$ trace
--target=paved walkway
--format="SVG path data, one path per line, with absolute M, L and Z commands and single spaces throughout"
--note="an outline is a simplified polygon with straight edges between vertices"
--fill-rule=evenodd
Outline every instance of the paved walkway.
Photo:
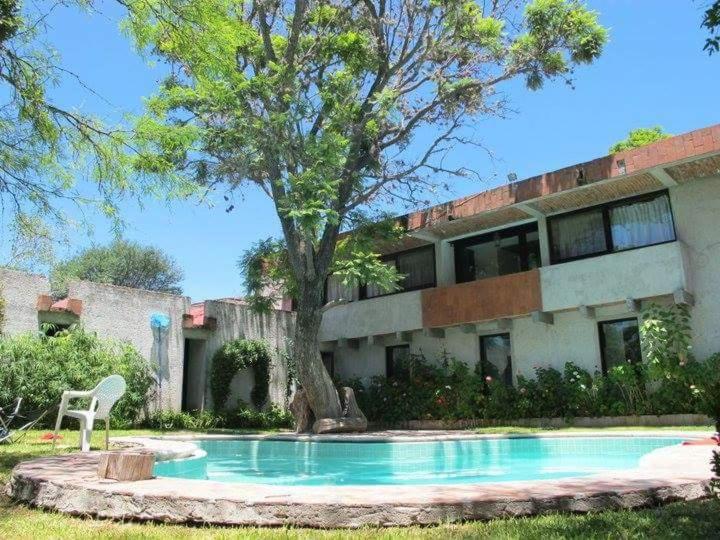
M 630 471 L 611 472 L 580 478 L 483 484 L 403 486 L 279 486 L 253 484 L 232 484 L 201 480 L 163 478 L 134 482 L 120 482 L 98 478 L 96 473 L 100 452 L 41 458 L 19 464 L 14 470 L 7 492 L 16 499 L 34 505 L 76 515 L 90 515 L 109 518 L 246 525 L 290 525 L 312 527 L 345 527 L 429 524 L 451 521 L 537 514 L 556 511 L 585 512 L 613 508 L 634 508 L 681 500 L 692 500 L 706 496 L 710 457 L 713 447 L 697 445 L 659 448 L 643 457 L 638 468 Z M 188 442 L 167 439 L 134 437 L 120 439 L 123 443 L 146 446 L 163 459 L 186 457 L 193 453 L 194 445 Z M 372 436 L 396 440 L 426 440 L 430 437 L 478 437 L 470 434 L 388 432 Z M 367 439 L 368 435 L 348 437 L 354 440 Z M 643 431 L 641 436 L 652 436 L 652 432 Z M 668 431 L 656 433 L 668 437 Z

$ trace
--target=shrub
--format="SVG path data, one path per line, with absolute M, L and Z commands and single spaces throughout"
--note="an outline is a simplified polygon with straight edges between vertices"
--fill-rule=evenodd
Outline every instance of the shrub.
M 127 391 L 112 410 L 112 422 L 115 427 L 127 426 L 136 422 L 149 398 L 148 394 L 154 382 L 150 365 L 131 344 L 100 338 L 78 326 L 72 330 L 59 332 L 55 337 L 26 334 L 0 338 L 0 403 L 9 403 L 17 397 L 23 397 L 23 411 L 42 411 L 57 405 L 64 390 L 76 390 L 91 389 L 104 377 L 116 373 L 124 377 L 127 384 Z M 52 422 L 52 415 L 48 415 L 46 424 Z
M 146 426 L 154 429 L 171 430 L 200 430 L 204 431 L 224 426 L 224 418 L 208 411 L 179 412 L 171 411 L 156 411 L 150 417 L 145 424 Z
M 271 357 L 268 346 L 264 341 L 258 340 L 237 339 L 226 343 L 216 352 L 213 357 L 210 375 L 210 387 L 215 409 L 219 411 L 224 408 L 228 397 L 231 382 L 236 373 L 246 368 L 253 368 L 255 382 L 251 394 L 251 399 L 256 408 L 261 408 L 267 399 L 269 383 L 269 373 Z

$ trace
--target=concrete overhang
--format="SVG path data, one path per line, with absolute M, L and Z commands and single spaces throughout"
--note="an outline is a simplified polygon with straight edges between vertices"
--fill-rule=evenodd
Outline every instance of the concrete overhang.
M 508 184 L 402 216 L 400 220 L 407 228 L 408 236 L 398 242 L 381 244 L 377 248 L 382 252 L 398 251 L 427 244 L 436 240 L 460 237 L 477 231 L 490 230 L 526 220 L 568 211 L 686 183 L 691 181 L 720 175 L 720 124 L 673 137 L 639 148 L 616 153 Z

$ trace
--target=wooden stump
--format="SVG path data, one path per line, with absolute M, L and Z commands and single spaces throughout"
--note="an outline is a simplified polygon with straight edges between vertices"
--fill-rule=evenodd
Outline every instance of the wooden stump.
M 98 476 L 102 478 L 114 479 L 120 481 L 131 481 L 144 480 L 152 478 L 153 467 L 155 462 L 155 455 L 151 452 L 134 452 L 123 451 L 119 452 L 108 452 L 101 454 L 98 470 Z

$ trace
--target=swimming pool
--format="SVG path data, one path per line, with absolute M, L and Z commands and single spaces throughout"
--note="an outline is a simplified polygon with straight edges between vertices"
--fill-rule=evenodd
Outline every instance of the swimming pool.
M 658 448 L 679 444 L 683 439 L 671 437 L 569 437 L 529 438 L 488 438 L 410 442 L 324 442 L 289 440 L 202 440 L 195 442 L 203 452 L 193 458 L 158 462 L 155 466 L 155 476 L 274 485 L 411 485 L 488 483 L 522 480 L 544 480 L 586 476 L 606 471 L 636 468 L 642 456 Z

